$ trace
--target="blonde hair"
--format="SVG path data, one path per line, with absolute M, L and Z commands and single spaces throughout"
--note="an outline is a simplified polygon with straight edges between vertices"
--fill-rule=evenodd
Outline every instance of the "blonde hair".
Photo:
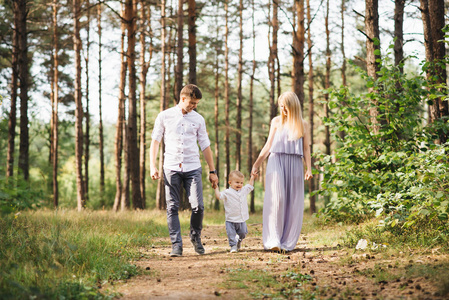
M 237 170 L 234 170 L 230 172 L 229 176 L 229 180 L 231 180 L 235 177 L 240 178 L 244 178 L 243 172 L 242 174 L 241 172 Z
M 281 125 L 289 130 L 289 139 L 294 140 L 298 139 L 304 136 L 304 126 L 303 122 L 301 105 L 299 100 L 296 94 L 292 92 L 285 92 L 281 94 L 278 100 L 278 104 L 283 104 L 288 114 L 284 115 L 281 111 L 280 118 L 281 116 Z

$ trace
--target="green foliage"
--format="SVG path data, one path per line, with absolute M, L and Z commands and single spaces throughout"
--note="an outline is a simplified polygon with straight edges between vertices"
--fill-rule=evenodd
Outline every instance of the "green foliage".
M 448 157 L 449 145 L 436 145 L 432 142 L 439 136 L 435 133 L 442 130 L 449 133 L 449 124 L 445 118 L 429 126 L 424 126 L 424 118 L 421 109 L 423 99 L 434 99 L 438 90 L 421 76 L 405 77 L 396 67 L 385 64 L 381 68 L 378 79 L 374 80 L 361 71 L 361 75 L 365 81 L 369 92 L 361 95 L 352 94 L 348 88 L 344 87 L 330 92 L 332 99 L 328 105 L 335 113 L 324 121 L 332 129 L 336 139 L 340 143 L 332 157 L 321 155 L 319 161 L 324 170 L 321 194 L 333 197 L 321 214 L 326 218 L 341 222 L 359 222 L 375 216 L 382 217 L 382 224 L 391 231 L 399 234 L 405 230 L 416 229 L 424 225 L 449 233 L 447 229 L 449 196 L 449 162 Z M 339 132 L 345 132 L 344 139 L 339 136 Z M 373 110 L 377 110 L 377 116 L 372 117 Z
M 39 203 L 42 198 L 42 191 L 38 189 L 31 189 L 29 185 L 26 181 L 19 179 L 16 181 L 0 176 L 0 214 L 7 214 L 15 212 L 26 209 L 30 209 L 35 208 L 40 206 Z

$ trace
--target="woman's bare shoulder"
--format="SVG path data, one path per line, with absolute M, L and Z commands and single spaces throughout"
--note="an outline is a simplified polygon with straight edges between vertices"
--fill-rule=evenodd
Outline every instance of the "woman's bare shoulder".
M 274 117 L 271 121 L 271 125 L 273 126 L 277 126 L 276 127 L 281 123 L 281 117 L 279 116 Z

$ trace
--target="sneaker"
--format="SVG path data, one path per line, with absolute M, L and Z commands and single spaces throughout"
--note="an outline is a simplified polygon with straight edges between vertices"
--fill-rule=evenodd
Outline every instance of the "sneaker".
M 201 242 L 201 238 L 199 237 L 192 237 L 191 235 L 191 241 L 194 247 L 195 252 L 198 254 L 203 255 L 205 252 L 205 250 Z
M 237 250 L 240 250 L 242 244 L 242 240 L 239 239 L 236 246 L 237 246 Z
M 238 248 L 236 244 L 235 246 L 232 246 L 230 250 L 230 253 L 237 253 L 238 252 Z
M 171 257 L 178 257 L 182 256 L 182 247 L 176 246 L 175 245 L 172 249 L 171 253 L 168 255 Z

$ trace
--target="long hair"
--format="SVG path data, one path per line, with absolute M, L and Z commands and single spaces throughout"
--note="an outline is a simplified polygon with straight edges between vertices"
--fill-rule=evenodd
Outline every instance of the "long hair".
M 288 114 L 284 115 L 281 111 L 281 122 L 282 126 L 288 129 L 289 133 L 289 139 L 294 140 L 298 139 L 304 136 L 304 127 L 300 102 L 296 94 L 292 92 L 285 92 L 278 98 L 278 104 L 283 104 Z

